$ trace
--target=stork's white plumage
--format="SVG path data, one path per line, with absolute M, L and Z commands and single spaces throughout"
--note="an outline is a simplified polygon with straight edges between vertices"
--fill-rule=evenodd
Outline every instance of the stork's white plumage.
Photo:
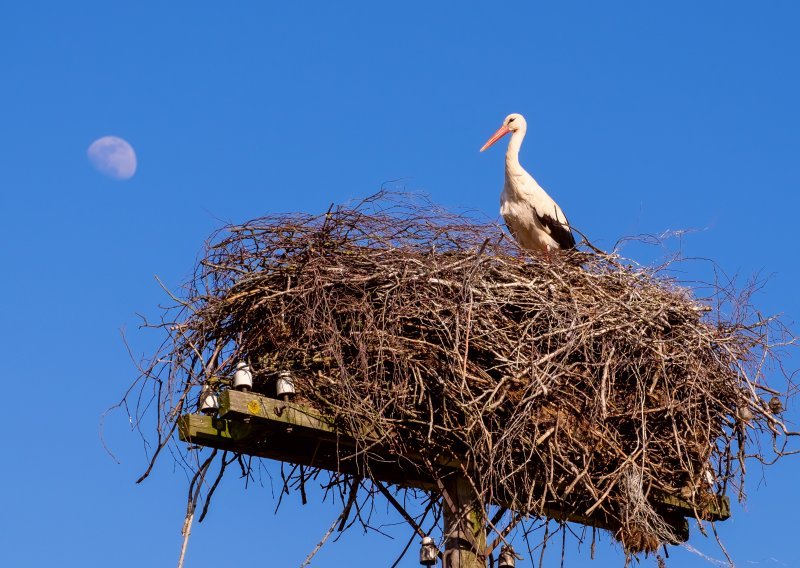
M 523 116 L 519 114 L 510 114 L 505 119 L 502 125 L 480 150 L 482 152 L 510 132 L 511 136 L 506 154 L 505 182 L 500 201 L 500 211 L 511 234 L 523 248 L 535 251 L 543 251 L 571 249 L 575 247 L 575 240 L 565 215 L 556 203 L 521 165 L 518 157 L 520 148 L 526 132 L 527 124 Z

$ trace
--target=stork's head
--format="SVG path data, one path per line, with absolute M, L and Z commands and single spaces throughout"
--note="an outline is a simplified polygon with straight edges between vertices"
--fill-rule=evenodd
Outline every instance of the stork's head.
M 510 132 L 515 133 L 513 132 L 521 131 L 524 135 L 527 125 L 525 119 L 521 114 L 516 113 L 512 113 L 505 118 L 502 125 L 488 141 L 484 145 L 480 150 L 481 152 L 488 148 L 498 141 L 502 137 Z

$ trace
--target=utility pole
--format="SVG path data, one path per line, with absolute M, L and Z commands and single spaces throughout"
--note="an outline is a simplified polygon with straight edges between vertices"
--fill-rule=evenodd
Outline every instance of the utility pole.
M 486 547 L 485 515 L 483 506 L 468 480 L 460 473 L 450 477 L 443 482 L 443 511 L 445 546 L 443 557 L 443 568 L 486 568 L 486 562 L 484 555 Z

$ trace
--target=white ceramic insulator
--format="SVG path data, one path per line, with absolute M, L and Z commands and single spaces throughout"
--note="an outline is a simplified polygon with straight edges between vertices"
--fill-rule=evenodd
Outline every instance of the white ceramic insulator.
M 200 412 L 207 414 L 214 414 L 219 409 L 218 396 L 216 393 L 209 388 L 203 386 L 198 403 L 198 408 Z
M 291 373 L 288 371 L 281 371 L 276 382 L 276 388 L 277 396 L 291 395 L 295 394 L 295 389 L 293 379 Z
M 240 390 L 248 390 L 252 389 L 253 383 L 253 377 L 249 366 L 244 362 L 239 362 L 234 373 L 233 382 L 234 388 Z

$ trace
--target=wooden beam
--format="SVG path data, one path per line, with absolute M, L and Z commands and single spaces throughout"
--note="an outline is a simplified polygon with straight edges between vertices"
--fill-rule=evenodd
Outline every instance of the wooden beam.
M 301 424 L 292 427 L 292 432 L 287 434 L 285 422 L 281 421 L 263 423 L 255 420 L 247 422 L 237 419 L 219 418 L 203 415 L 192 414 L 179 417 L 179 437 L 182 441 L 253 456 L 312 467 L 317 467 L 336 472 L 373 478 L 398 486 L 432 490 L 436 487 L 430 480 L 426 480 L 416 464 L 402 457 L 364 453 L 357 453 L 356 441 L 340 435 L 328 436 L 331 432 L 308 430 Z
M 294 403 L 234 390 L 225 390 L 219 396 L 219 416 L 228 419 L 245 421 L 260 424 L 274 428 L 282 424 L 292 428 L 293 433 L 297 427 L 299 433 L 331 441 L 335 440 L 337 444 L 345 449 L 355 449 L 359 444 L 370 446 L 370 454 L 378 456 L 389 461 L 403 460 L 415 464 L 423 464 L 421 456 L 411 453 L 399 457 L 380 444 L 380 436 L 372 430 L 366 431 L 357 436 L 350 432 L 336 426 L 333 421 L 307 407 Z M 441 455 L 436 461 L 437 465 L 450 468 L 459 468 L 460 462 Z
M 313 431 L 317 435 L 330 435 L 328 437 L 337 437 L 337 430 L 331 421 L 306 407 L 289 402 L 262 396 L 257 394 L 225 389 L 219 396 L 219 414 L 220 418 L 241 419 L 258 419 Z
M 250 429 L 244 424 L 216 418 L 201 414 L 188 414 L 180 417 L 178 421 L 179 438 L 184 441 L 205 445 L 204 441 L 235 445 L 238 441 L 246 440 Z M 216 447 L 212 443 L 211 447 Z
M 179 418 L 179 435 L 182 440 L 201 445 L 343 473 L 358 475 L 401 486 L 432 490 L 439 490 L 435 480 L 428 477 L 421 458 L 412 455 L 398 456 L 376 443 L 379 437 L 366 433 L 360 436 L 353 436 L 319 413 L 301 405 L 234 390 L 225 390 L 220 395 L 219 418 L 202 415 L 185 415 Z M 688 538 L 688 524 L 683 517 L 693 517 L 696 511 L 689 503 L 677 496 L 654 492 L 651 501 L 655 507 L 673 527 L 681 538 Z M 602 514 L 584 515 L 562 512 L 556 503 L 544 505 L 540 513 L 553 518 L 615 531 Z M 725 520 L 731 515 L 728 497 L 716 496 L 715 500 L 697 513 L 707 520 Z M 459 470 L 459 462 L 443 458 L 437 463 L 447 469 Z M 495 504 L 513 509 L 513 496 L 499 498 Z M 365 451 L 364 444 L 370 444 L 369 451 Z
M 712 495 L 713 501 L 705 505 L 703 509 L 696 511 L 704 520 L 715 521 L 726 520 L 731 517 L 730 499 L 726 496 Z M 679 497 L 675 496 L 656 490 L 653 500 L 660 505 L 684 516 L 695 516 L 695 510 L 690 503 Z

